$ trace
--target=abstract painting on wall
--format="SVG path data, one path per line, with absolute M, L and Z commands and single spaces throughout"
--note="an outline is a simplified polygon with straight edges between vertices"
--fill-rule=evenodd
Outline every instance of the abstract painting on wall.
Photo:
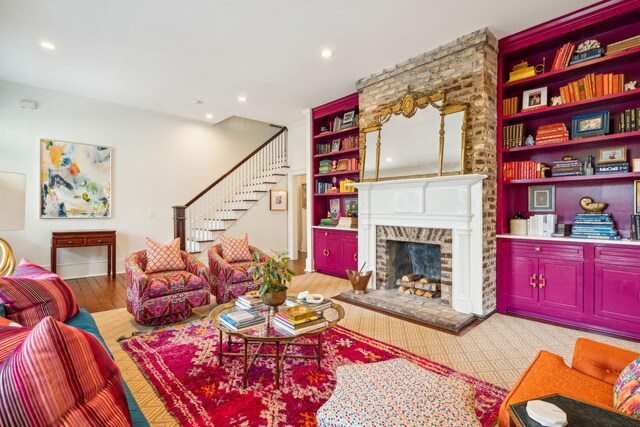
M 111 165 L 112 149 L 108 147 L 43 139 L 41 139 L 40 144 L 41 163 L 40 168 L 41 218 L 109 218 L 111 214 Z

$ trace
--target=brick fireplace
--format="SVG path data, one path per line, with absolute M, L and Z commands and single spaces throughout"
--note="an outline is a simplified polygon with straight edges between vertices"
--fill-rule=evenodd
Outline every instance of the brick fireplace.
M 479 210 L 473 215 L 480 220 L 473 227 L 473 233 L 478 233 L 480 245 L 473 248 L 475 259 L 479 259 L 480 264 L 475 266 L 473 274 L 479 288 L 474 290 L 474 309 L 465 303 L 463 312 L 486 315 L 496 308 L 496 239 L 495 235 L 497 190 L 496 149 L 497 39 L 488 29 L 484 28 L 458 38 L 441 46 L 359 80 L 356 85 L 359 94 L 360 120 L 361 126 L 370 122 L 371 116 L 379 106 L 397 100 L 409 89 L 413 91 L 440 92 L 446 93 L 447 101 L 453 104 L 469 104 L 469 110 L 464 167 L 465 174 L 479 174 L 484 176 L 479 201 Z M 371 255 L 359 252 L 360 262 L 375 259 L 375 250 L 370 247 Z M 454 247 L 452 262 L 454 279 L 459 267 Z M 360 215 L 367 202 L 363 200 L 361 191 L 359 198 Z M 453 231 L 452 242 L 467 237 L 457 236 L 455 229 L 449 228 Z M 417 227 L 416 223 L 405 223 L 409 227 Z M 451 293 L 455 296 L 455 282 Z M 379 225 L 390 225 L 382 221 Z M 370 264 L 369 269 L 376 265 Z
M 440 284 L 442 294 L 439 300 L 443 305 L 451 306 L 452 266 L 452 229 L 444 229 L 391 226 L 380 225 L 376 227 L 376 272 L 375 289 L 389 289 L 398 288 L 396 281 L 406 274 L 416 273 L 432 281 Z

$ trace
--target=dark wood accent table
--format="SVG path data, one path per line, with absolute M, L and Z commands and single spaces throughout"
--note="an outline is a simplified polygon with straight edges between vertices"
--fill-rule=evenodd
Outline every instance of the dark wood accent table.
M 542 400 L 554 404 L 564 411 L 567 415 L 568 426 L 626 427 L 639 426 L 640 420 L 621 413 L 594 405 L 558 394 L 542 397 L 536 400 Z M 528 417 L 526 410 L 527 402 L 522 402 L 509 407 L 511 426 L 522 427 L 540 427 L 542 425 Z
M 108 275 L 115 279 L 115 256 L 116 234 L 116 230 L 88 230 L 86 231 L 68 231 L 52 232 L 51 255 L 51 271 L 56 273 L 57 265 L 57 248 L 79 247 L 107 246 L 108 250 Z

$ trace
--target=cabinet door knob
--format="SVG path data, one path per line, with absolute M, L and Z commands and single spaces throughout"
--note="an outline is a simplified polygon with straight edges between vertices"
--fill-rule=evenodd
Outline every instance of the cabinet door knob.
M 354 253 L 353 260 L 357 262 L 357 253 Z
M 327 248 L 327 256 L 326 254 L 327 258 L 330 254 L 330 252 Z
M 535 272 L 530 278 L 530 284 L 534 289 L 536 286 L 536 282 L 537 275 Z
M 323 234 L 326 236 L 328 236 L 328 233 L 326 232 Z
M 540 281 L 539 287 L 542 288 L 546 286 L 546 279 L 542 273 L 539 277 Z
M 542 250 L 540 247 L 536 247 L 535 246 L 534 251 L 539 252 L 543 251 Z

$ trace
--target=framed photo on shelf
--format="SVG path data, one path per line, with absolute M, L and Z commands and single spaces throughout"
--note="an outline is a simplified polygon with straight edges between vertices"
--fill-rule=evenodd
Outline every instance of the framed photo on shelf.
M 354 126 L 355 122 L 354 120 L 355 114 L 355 110 L 351 110 L 351 111 L 346 112 L 343 117 L 342 124 L 342 128 L 348 128 Z
M 572 117 L 572 131 L 571 135 L 572 139 L 576 139 L 595 136 L 604 135 L 609 133 L 609 126 L 610 118 L 609 111 L 601 111 Z
M 332 219 L 337 219 L 339 215 L 340 211 L 340 200 L 339 198 L 329 199 L 329 210 Z
M 524 110 L 545 107 L 547 106 L 547 87 L 543 87 L 526 91 L 523 92 L 522 106 L 522 110 Z
M 353 216 L 357 217 L 358 215 L 358 198 L 344 198 L 343 201 L 343 216 Z
M 555 185 L 546 185 L 544 186 L 532 186 L 528 187 L 528 212 L 555 212 Z
M 640 180 L 635 180 L 634 183 L 634 213 L 636 214 L 640 214 Z
M 603 148 L 598 150 L 597 163 L 601 164 L 610 163 L 627 162 L 627 146 L 621 147 Z
M 270 210 L 275 211 L 287 211 L 287 190 L 270 190 Z
M 640 158 L 636 158 L 632 159 L 632 171 L 635 172 L 640 172 Z
M 348 160 L 346 159 L 339 159 L 337 163 L 336 170 L 337 171 L 346 171 L 347 169 L 348 164 Z
M 341 140 L 339 139 L 334 139 L 331 144 L 331 152 L 336 152 L 340 151 L 341 145 Z

